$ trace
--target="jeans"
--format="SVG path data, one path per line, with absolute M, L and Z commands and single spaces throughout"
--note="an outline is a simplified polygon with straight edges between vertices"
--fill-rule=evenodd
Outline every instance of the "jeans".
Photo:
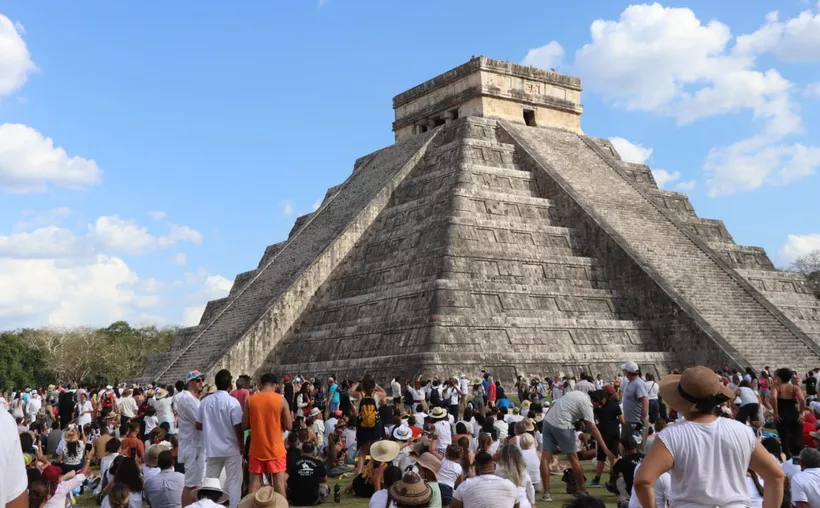
M 660 404 L 658 399 L 650 399 L 649 402 L 648 412 L 649 422 L 652 423 L 656 422 L 660 417 Z
M 230 499 L 229 508 L 237 508 L 242 497 L 243 475 L 242 456 L 238 454 L 234 456 L 224 457 L 208 457 L 206 461 L 206 478 L 219 478 L 224 467 L 226 475 L 225 489 Z

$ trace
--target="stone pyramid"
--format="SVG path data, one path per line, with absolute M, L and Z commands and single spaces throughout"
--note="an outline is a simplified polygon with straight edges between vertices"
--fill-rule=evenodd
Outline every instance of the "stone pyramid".
M 262 373 L 357 376 L 369 371 L 382 380 L 397 375 L 474 373 L 483 368 L 508 381 L 517 374 L 591 371 L 612 375 L 628 359 L 656 373 L 693 364 L 774 367 L 788 365 L 801 371 L 820 365 L 820 304 L 800 275 L 776 270 L 762 248 L 737 246 L 721 221 L 698 218 L 685 194 L 659 190 L 648 166 L 623 162 L 607 140 L 585 136 L 581 130 L 580 79 L 479 56 L 394 98 L 396 144 L 359 159 L 345 182 L 329 190 L 319 210 L 298 219 L 287 240 L 267 247 L 256 269 L 237 275 L 229 296 L 209 303 L 198 326 L 181 330 L 170 351 L 151 358 L 143 379 L 173 382 L 195 368 L 212 375 L 221 368 L 258 377 Z

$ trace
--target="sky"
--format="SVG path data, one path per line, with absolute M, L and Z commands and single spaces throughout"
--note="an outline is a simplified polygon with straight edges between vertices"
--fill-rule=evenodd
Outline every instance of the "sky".
M 297 216 L 313 211 L 329 188 L 344 181 L 357 158 L 392 143 L 392 96 L 479 55 L 557 70 L 583 79 L 583 129 L 588 135 L 611 138 L 624 159 L 650 164 L 661 187 L 687 193 L 700 217 L 724 219 L 737 244 L 763 246 L 777 266 L 786 267 L 796 257 L 820 247 L 820 5 L 814 1 L 682 1 L 675 4 L 633 4 L 615 1 L 511 1 L 467 0 L 401 2 L 334 0 L 215 2 L 39 2 L 7 0 L 0 4 L 0 329 L 40 326 L 103 325 L 122 318 L 136 324 L 196 325 L 206 302 L 226 295 L 236 274 L 255 268 L 266 246 L 285 239 Z

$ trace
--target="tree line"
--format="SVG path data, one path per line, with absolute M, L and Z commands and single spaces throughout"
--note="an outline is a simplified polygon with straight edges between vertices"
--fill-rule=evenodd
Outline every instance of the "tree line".
M 820 250 L 816 250 L 798 258 L 791 264 L 790 269 L 793 271 L 803 274 L 807 279 L 810 286 L 818 298 L 820 298 Z
M 168 327 L 144 326 L 136 328 L 124 321 L 117 321 L 105 328 L 77 327 L 45 327 L 0 332 L 0 390 L 23 389 L 27 387 L 44 386 L 52 383 L 77 381 L 92 384 L 107 384 L 139 376 L 142 372 L 149 356 L 169 349 L 179 327 Z

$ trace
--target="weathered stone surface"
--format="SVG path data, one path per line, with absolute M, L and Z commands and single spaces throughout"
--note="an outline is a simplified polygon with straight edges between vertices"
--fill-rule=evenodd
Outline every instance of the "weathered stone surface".
M 763 249 L 736 245 L 722 221 L 698 217 L 685 194 L 659 190 L 648 166 L 623 162 L 609 140 L 580 136 L 580 125 L 568 126 L 558 112 L 580 114 L 580 80 L 481 57 L 395 97 L 397 144 L 356 160 L 352 175 L 342 184 L 329 189 L 318 211 L 298 218 L 287 241 L 268 246 L 257 268 L 237 276 L 229 296 L 209 303 L 199 326 L 183 329 L 169 352 L 153 357 L 143 377 L 171 382 L 194 368 L 211 374 L 221 368 L 257 376 L 266 371 L 356 377 L 368 371 L 383 379 L 399 374 L 455 374 L 487 369 L 503 380 L 512 380 L 516 374 L 590 371 L 613 375 L 625 360 L 635 360 L 649 373 L 695 364 L 778 365 L 785 359 L 802 372 L 820 360 L 820 305 L 801 276 L 776 271 Z M 535 123 L 556 128 L 531 127 L 533 100 L 545 108 Z M 443 108 L 442 125 L 430 119 Z M 500 76 L 511 80 L 502 86 L 494 80 Z M 458 119 L 448 108 L 458 106 Z

